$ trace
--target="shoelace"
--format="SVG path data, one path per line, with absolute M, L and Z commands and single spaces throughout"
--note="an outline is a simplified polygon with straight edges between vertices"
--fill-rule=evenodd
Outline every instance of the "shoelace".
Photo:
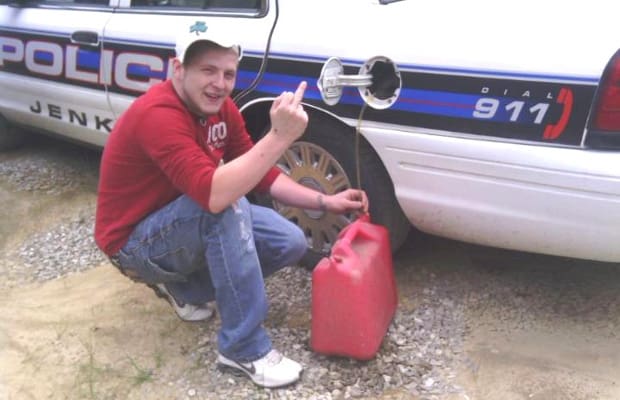
M 271 351 L 266 355 L 266 361 L 268 365 L 277 365 L 282 359 L 282 355 L 275 349 Z

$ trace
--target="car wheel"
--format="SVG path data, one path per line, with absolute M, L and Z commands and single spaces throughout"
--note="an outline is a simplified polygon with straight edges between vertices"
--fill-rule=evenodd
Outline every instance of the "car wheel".
M 301 184 L 327 194 L 332 194 L 354 187 L 358 187 L 356 180 L 355 133 L 353 129 L 337 121 L 321 118 L 311 118 L 305 134 L 290 147 L 277 163 L 278 167 L 296 181 Z M 400 208 L 395 198 L 392 182 L 383 165 L 374 151 L 364 138 L 360 137 L 359 156 L 361 186 L 369 196 L 371 221 L 383 225 L 390 231 L 390 240 L 393 250 L 399 247 L 405 239 L 410 228 L 410 224 Z M 328 255 L 341 229 L 356 217 L 352 214 L 339 215 L 315 210 L 306 210 L 286 206 L 270 199 L 266 199 L 266 203 L 288 219 L 298 225 L 305 233 L 310 249 L 300 264 L 311 270 L 323 256 Z
M 0 115 L 0 151 L 4 151 L 13 149 L 19 146 L 24 143 L 24 134 L 10 124 L 8 122 L 5 118 Z

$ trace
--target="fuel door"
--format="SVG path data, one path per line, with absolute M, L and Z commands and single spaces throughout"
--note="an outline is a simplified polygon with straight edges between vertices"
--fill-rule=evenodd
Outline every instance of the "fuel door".
M 342 62 L 337 58 L 333 57 L 327 60 L 323 67 L 317 84 L 323 100 L 327 105 L 334 105 L 338 103 L 341 97 L 345 86 L 357 87 L 361 97 L 370 107 L 377 109 L 386 109 L 393 105 L 398 98 L 402 85 L 400 73 L 395 65 L 389 58 L 382 56 L 376 56 L 365 62 L 361 67 L 358 75 L 345 75 Z

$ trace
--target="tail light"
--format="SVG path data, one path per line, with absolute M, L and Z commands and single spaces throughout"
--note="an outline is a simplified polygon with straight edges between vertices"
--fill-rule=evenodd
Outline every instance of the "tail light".
M 605 70 L 598 89 L 591 114 L 590 123 L 587 139 L 587 144 L 592 147 L 613 148 L 620 148 L 620 49 L 611 59 Z

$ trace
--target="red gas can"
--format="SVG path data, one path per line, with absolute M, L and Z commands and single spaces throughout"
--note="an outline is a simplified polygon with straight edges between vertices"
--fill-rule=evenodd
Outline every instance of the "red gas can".
M 314 351 L 324 354 L 346 356 L 367 361 L 375 356 L 387 331 L 396 310 L 397 302 L 397 293 L 392 264 L 392 258 L 388 232 L 385 227 L 370 223 L 370 218 L 367 213 L 343 229 L 333 247 L 329 258 L 323 258 L 317 265 L 312 274 L 312 305 L 311 346 Z

